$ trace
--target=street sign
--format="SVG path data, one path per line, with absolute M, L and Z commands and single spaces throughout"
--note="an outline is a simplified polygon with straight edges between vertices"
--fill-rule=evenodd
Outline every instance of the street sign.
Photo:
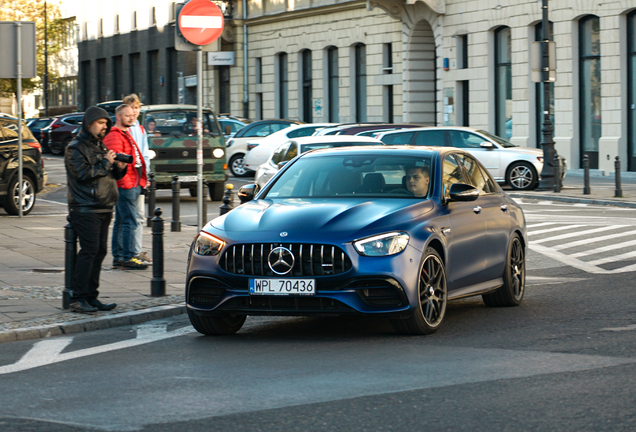
M 16 22 L 10 22 L 2 21 L 0 24 L 0 40 L 3 42 L 0 45 L 0 57 L 2 60 L 0 63 L 0 78 L 17 78 L 16 64 L 19 56 L 21 60 L 21 74 L 22 78 L 33 78 L 37 76 L 36 65 L 36 35 L 35 22 L 20 22 L 21 42 L 20 57 L 17 53 L 16 40 Z
M 191 0 L 181 9 L 178 22 L 179 29 L 181 33 L 187 40 L 193 44 L 202 46 L 210 44 L 219 38 L 224 28 L 224 17 L 222 12 L 218 6 L 208 0 Z

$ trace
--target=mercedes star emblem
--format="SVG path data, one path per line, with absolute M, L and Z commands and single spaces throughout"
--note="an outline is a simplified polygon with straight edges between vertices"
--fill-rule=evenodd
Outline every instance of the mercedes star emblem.
M 286 232 L 281 232 L 280 235 L 281 237 L 285 237 L 289 234 Z
M 275 273 L 279 275 L 283 275 L 288 274 L 292 270 L 294 265 L 295 259 L 292 252 L 288 249 L 284 247 L 280 246 L 275 248 L 269 253 L 268 258 L 268 264 L 271 270 Z

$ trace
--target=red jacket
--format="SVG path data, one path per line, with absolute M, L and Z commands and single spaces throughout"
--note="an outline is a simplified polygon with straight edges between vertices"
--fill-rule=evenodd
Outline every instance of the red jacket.
M 147 182 L 147 178 L 145 162 L 142 156 L 140 160 L 142 166 L 140 179 L 138 171 L 134 167 L 137 162 L 137 151 L 140 156 L 141 151 L 130 134 L 116 127 L 112 127 L 109 133 L 104 137 L 103 142 L 108 149 L 117 153 L 121 153 L 133 156 L 133 161 L 123 178 L 117 181 L 117 187 L 124 189 L 130 189 L 138 185 L 145 189 Z M 132 147 L 138 148 L 136 153 Z

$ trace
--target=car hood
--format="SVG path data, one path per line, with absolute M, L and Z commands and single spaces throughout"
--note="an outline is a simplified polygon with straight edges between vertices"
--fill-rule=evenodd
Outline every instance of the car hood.
M 501 148 L 502 151 L 509 152 L 513 152 L 527 154 L 532 156 L 543 157 L 543 151 L 542 149 L 527 147 L 509 147 L 507 148 Z
M 256 200 L 242 205 L 225 215 L 212 220 L 204 229 L 210 233 L 229 237 L 233 240 L 254 242 L 265 241 L 280 241 L 282 232 L 287 233 L 284 241 L 318 241 L 326 239 L 329 233 L 338 233 L 338 241 L 346 241 L 386 230 L 406 229 L 412 221 L 431 211 L 434 206 L 430 200 L 420 201 L 403 199 L 378 199 L 372 202 L 367 199 L 318 199 Z

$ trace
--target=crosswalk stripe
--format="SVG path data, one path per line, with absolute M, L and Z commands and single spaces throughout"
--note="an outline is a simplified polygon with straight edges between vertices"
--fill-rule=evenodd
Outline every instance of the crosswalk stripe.
M 592 255 L 622 248 L 636 245 L 636 239 L 631 241 L 625 242 L 611 245 L 603 247 L 580 252 L 569 255 L 569 256 L 577 258 L 580 257 Z M 572 246 L 560 245 L 553 248 L 557 250 L 568 248 Z M 625 235 L 624 233 L 616 235 L 613 235 L 612 238 L 616 237 L 620 237 Z M 602 238 L 595 238 L 594 241 L 600 241 Z M 586 244 L 581 242 L 572 242 L 577 243 Z M 636 234 L 636 231 L 631 232 Z
M 625 227 L 625 225 L 615 225 L 613 226 L 606 226 L 583 231 L 579 231 L 572 233 L 565 234 L 557 236 L 550 237 L 531 241 L 534 243 L 541 243 L 569 238 L 576 237 L 588 234 L 592 234 L 598 232 L 604 232 L 612 229 L 616 229 Z
M 599 265 L 614 262 L 622 261 L 627 259 L 636 257 L 636 251 L 632 251 L 622 254 L 613 256 L 595 260 L 593 261 L 589 261 L 588 263 L 592 265 Z
M 565 226 L 561 226 L 553 228 L 535 231 L 529 232 L 528 231 L 528 235 L 533 235 L 546 233 L 550 232 L 559 231 L 576 228 L 583 227 L 587 225 L 567 225 Z
M 545 226 L 554 225 L 557 223 L 555 222 L 544 222 L 546 223 L 541 223 L 537 224 L 527 225 L 526 228 L 529 229 Z

